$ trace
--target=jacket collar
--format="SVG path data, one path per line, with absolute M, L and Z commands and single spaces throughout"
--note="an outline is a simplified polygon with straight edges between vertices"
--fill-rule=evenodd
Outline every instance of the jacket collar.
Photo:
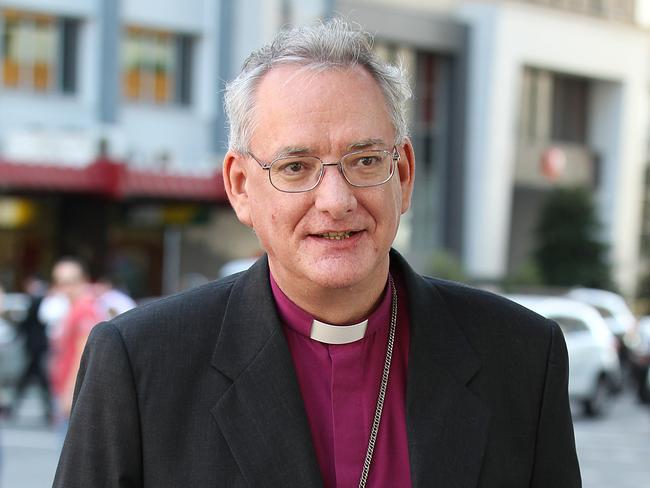
M 214 407 L 212 412 L 245 478 L 251 486 L 286 486 L 319 487 L 322 483 L 308 424 L 290 352 L 286 343 L 271 292 L 267 258 L 263 257 L 252 268 L 234 280 L 212 362 L 213 367 L 231 380 L 232 384 Z M 397 252 L 391 250 L 391 264 L 404 278 L 408 295 L 411 332 L 407 397 L 407 426 L 413 486 L 450 486 L 465 488 L 477 486 L 487 435 L 489 412 L 466 386 L 480 368 L 480 361 L 453 318 L 434 281 L 428 281 L 417 275 Z

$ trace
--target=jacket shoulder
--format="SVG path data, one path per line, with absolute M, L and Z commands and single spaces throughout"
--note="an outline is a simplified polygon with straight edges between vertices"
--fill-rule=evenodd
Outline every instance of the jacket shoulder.
M 133 340 L 153 339 L 178 334 L 200 335 L 210 331 L 214 331 L 221 323 L 235 279 L 230 277 L 225 279 L 211 282 L 196 288 L 155 300 L 139 306 L 116 317 L 108 323 L 117 330 L 127 343 Z
M 554 333 L 557 325 L 553 322 L 523 306 L 495 293 L 459 283 L 432 278 L 424 277 L 427 282 L 440 296 L 457 322 L 468 334 L 479 333 L 510 335 L 515 338 L 525 335 L 535 337 L 543 336 L 548 337 Z

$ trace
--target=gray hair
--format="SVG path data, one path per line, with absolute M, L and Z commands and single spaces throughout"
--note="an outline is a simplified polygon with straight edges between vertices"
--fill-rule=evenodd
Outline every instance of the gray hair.
M 261 80 L 274 66 L 294 64 L 318 71 L 335 68 L 343 68 L 359 65 L 366 69 L 378 84 L 385 98 L 389 114 L 395 130 L 395 143 L 399 145 L 408 134 L 406 103 L 412 94 L 405 70 L 400 66 L 396 66 L 383 62 L 373 51 L 373 38 L 368 32 L 339 18 L 334 18 L 309 27 L 299 27 L 279 32 L 271 43 L 252 53 L 246 60 L 239 75 L 225 86 L 225 108 L 229 123 L 229 148 L 240 153 L 247 152 L 254 128 L 255 93 Z

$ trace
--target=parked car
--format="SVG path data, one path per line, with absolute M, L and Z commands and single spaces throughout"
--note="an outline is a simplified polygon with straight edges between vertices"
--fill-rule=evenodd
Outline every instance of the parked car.
M 25 362 L 25 355 L 22 337 L 17 334 L 17 325 L 24 317 L 29 304 L 29 299 L 26 295 L 19 293 L 5 293 L 3 297 L 3 310 L 0 310 L 0 387 L 13 386 L 21 373 Z
M 587 416 L 598 416 L 606 413 L 613 397 L 621 388 L 621 372 L 616 339 L 599 313 L 590 305 L 564 297 L 552 297 L 536 295 L 513 295 L 508 298 L 558 323 L 563 332 L 567 346 L 569 361 L 569 395 L 572 401 L 581 405 Z
M 640 319 L 632 331 L 626 335 L 626 343 L 629 350 L 629 359 L 633 369 L 634 378 L 636 383 L 638 399 L 644 403 L 650 403 L 650 376 L 649 372 L 650 364 L 650 316 L 645 316 Z
M 619 342 L 619 358 L 625 377 L 625 383 L 631 385 L 640 396 L 643 388 L 642 376 L 645 365 L 636 363 L 639 358 L 631 349 L 636 338 L 637 318 L 633 313 L 623 297 L 616 293 L 604 290 L 588 288 L 576 288 L 568 291 L 567 296 L 589 304 L 595 307 L 604 319 L 610 329 L 614 334 Z

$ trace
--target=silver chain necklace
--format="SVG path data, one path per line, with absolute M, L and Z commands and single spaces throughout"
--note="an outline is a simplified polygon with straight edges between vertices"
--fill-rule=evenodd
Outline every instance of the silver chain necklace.
M 397 318 L 397 291 L 392 277 L 389 273 L 389 282 L 392 292 L 392 298 L 391 317 L 389 334 L 384 364 L 381 382 L 372 427 L 370 434 L 366 455 L 359 483 L 359 488 L 365 488 L 368 478 L 379 428 L 388 384 L 391 363 L 394 343 Z

